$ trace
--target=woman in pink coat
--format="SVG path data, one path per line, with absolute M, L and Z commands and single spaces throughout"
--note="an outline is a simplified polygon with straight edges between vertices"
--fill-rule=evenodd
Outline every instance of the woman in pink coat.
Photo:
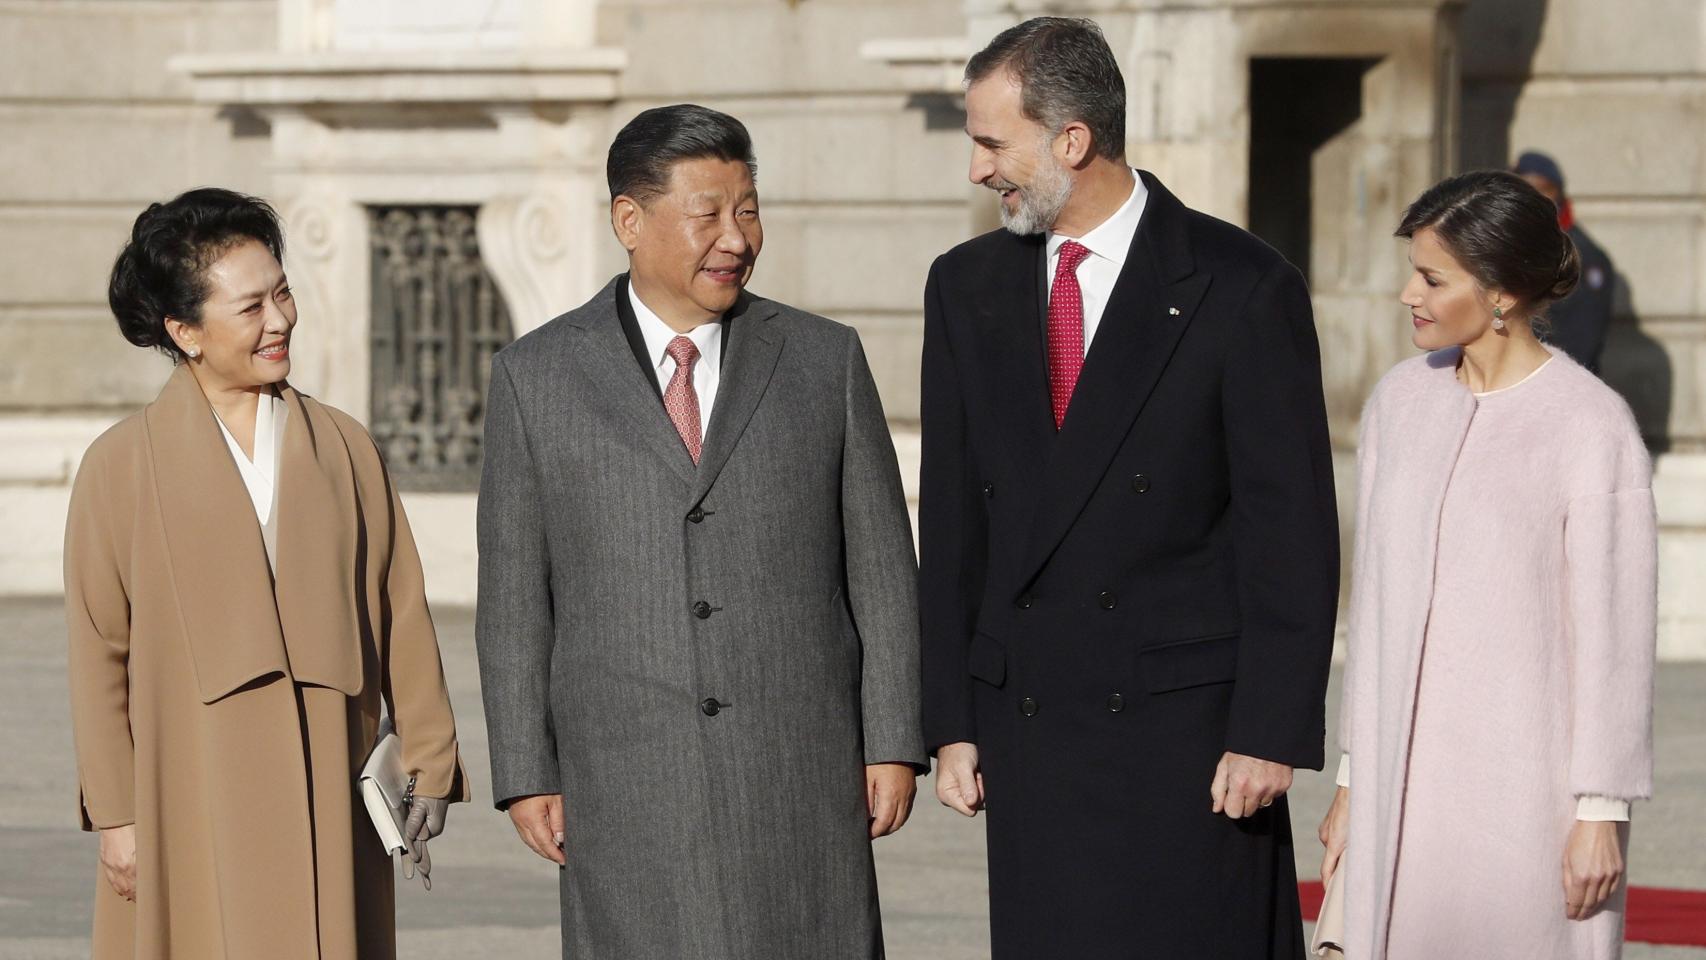
M 1448 179 L 1423 194 L 1408 210 L 1398 235 L 1410 239 L 1414 273 L 1403 292 L 1423 355 L 1400 363 L 1378 384 L 1363 413 L 1348 663 L 1342 713 L 1340 787 L 1320 831 L 1327 849 L 1323 878 L 1344 867 L 1344 949 L 1348 960 L 1469 958 L 1603 960 L 1621 955 L 1628 804 L 1651 789 L 1651 695 L 1655 641 L 1656 532 L 1648 456 L 1626 403 L 1594 376 L 1536 338 L 1532 325 L 1545 307 L 1575 286 L 1580 262 L 1549 201 L 1512 174 L 1482 172 Z

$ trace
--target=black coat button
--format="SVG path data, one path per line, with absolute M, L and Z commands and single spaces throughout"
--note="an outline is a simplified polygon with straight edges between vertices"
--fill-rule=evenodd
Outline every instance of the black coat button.
M 1106 701 L 1106 705 L 1108 710 L 1113 713 L 1118 713 L 1124 710 L 1125 703 L 1122 695 L 1118 693 L 1114 693 L 1109 696 Z
M 993 483 L 985 483 L 983 487 L 983 493 L 986 498 L 993 498 L 995 489 Z
M 1104 591 L 1098 595 L 1098 602 L 1102 609 L 1106 610 L 1110 610 L 1114 609 L 1117 603 L 1117 598 L 1112 592 Z
M 692 611 L 695 616 L 700 619 L 707 619 L 711 616 L 713 611 L 711 606 L 707 601 L 701 600 L 693 604 Z
M 1027 697 L 1020 701 L 1019 708 L 1022 715 L 1026 717 L 1032 717 L 1036 715 L 1039 709 L 1039 705 L 1035 699 Z
M 1033 598 L 1028 594 L 1021 594 L 1015 601 L 1015 606 L 1020 609 L 1030 609 L 1033 604 Z
M 1146 475 L 1138 474 L 1133 477 L 1131 481 L 1131 485 L 1134 492 L 1141 494 L 1149 491 L 1151 486 L 1150 480 Z
M 706 516 L 706 512 L 701 508 L 696 506 L 688 513 L 687 518 L 690 522 L 697 524 L 702 523 Z
M 722 705 L 714 698 L 708 698 L 701 702 L 700 707 L 705 716 L 711 717 L 718 716 Z

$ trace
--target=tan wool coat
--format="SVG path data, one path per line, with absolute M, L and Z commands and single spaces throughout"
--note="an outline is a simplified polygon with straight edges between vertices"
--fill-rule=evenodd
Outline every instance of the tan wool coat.
M 114 426 L 89 448 L 75 482 L 66 534 L 65 579 L 71 694 L 84 830 L 136 824 L 137 898 L 127 903 L 98 875 L 92 952 L 95 958 L 388 958 L 394 956 L 393 869 L 359 801 L 355 778 L 388 706 L 419 795 L 468 799 L 417 549 L 374 442 L 353 418 L 280 385 L 289 413 L 279 460 L 276 572 L 270 573 L 259 523 L 215 416 L 191 372 L 180 367 L 148 408 Z

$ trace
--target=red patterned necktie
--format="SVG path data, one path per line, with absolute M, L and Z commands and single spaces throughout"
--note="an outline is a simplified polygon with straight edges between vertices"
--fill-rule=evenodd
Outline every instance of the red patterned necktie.
M 1074 271 L 1090 252 L 1085 246 L 1069 240 L 1059 250 L 1057 268 L 1048 304 L 1047 341 L 1050 390 L 1054 420 L 1058 431 L 1063 422 L 1084 360 L 1085 351 L 1082 291 Z
M 699 355 L 699 350 L 687 336 L 675 336 L 668 345 L 665 352 L 676 362 L 676 368 L 663 395 L 666 410 L 693 462 L 697 465 L 700 459 L 702 446 L 699 402 L 692 382 L 693 366 Z

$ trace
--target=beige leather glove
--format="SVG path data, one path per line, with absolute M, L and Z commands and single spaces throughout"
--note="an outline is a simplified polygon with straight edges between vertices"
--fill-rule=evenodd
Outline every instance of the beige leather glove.
M 412 879 L 415 872 L 419 873 L 426 889 L 431 890 L 430 872 L 431 862 L 427 847 L 428 840 L 442 833 L 449 804 L 448 799 L 416 796 L 411 799 L 403 833 L 406 848 L 403 854 L 403 868 L 405 879 Z

